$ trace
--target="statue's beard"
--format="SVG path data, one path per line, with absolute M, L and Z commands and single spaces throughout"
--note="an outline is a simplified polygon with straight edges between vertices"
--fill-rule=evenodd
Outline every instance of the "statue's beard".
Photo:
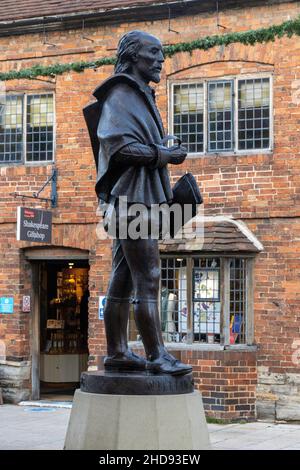
M 154 82 L 155 83 L 159 83 L 161 78 L 160 75 L 160 73 L 158 72 L 154 72 L 151 76 L 150 81 Z

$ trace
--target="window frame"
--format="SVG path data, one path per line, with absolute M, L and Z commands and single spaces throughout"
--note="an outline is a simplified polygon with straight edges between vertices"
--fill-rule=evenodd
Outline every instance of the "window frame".
M 204 119 L 207 124 L 206 142 L 205 140 L 203 146 L 205 150 L 206 148 L 206 153 L 210 154 L 221 153 L 231 153 L 235 151 L 236 142 L 235 137 L 235 110 L 236 106 L 235 99 L 235 84 L 233 79 L 227 79 L 208 80 L 205 87 L 207 90 L 207 109 L 206 116 L 204 113 Z M 209 127 L 210 122 L 209 119 L 209 114 L 210 110 L 209 103 L 209 84 L 218 84 L 221 83 L 230 83 L 231 105 L 231 110 L 230 108 L 231 116 L 231 127 L 232 125 L 231 133 L 232 149 L 228 150 L 224 150 L 216 151 L 209 150 L 211 143 L 209 137 L 210 130 Z M 215 129 L 215 133 L 217 134 L 219 130 Z M 216 143 L 218 142 L 216 139 Z
M 23 125 L 22 134 L 23 141 L 22 144 L 22 157 L 20 161 L 14 161 L 10 162 L 4 161 L 0 161 L 0 166 L 13 166 L 24 165 L 33 166 L 50 165 L 54 163 L 56 159 L 56 107 L 55 92 L 51 90 L 52 91 L 47 91 L 37 92 L 33 91 L 27 92 L 8 92 L 7 96 L 22 96 L 22 114 L 23 112 L 22 127 Z M 28 96 L 36 96 L 36 95 L 40 96 L 47 95 L 52 95 L 53 99 L 53 143 L 52 158 L 51 160 L 33 161 L 28 161 L 27 158 L 27 112 Z
M 193 302 L 202 302 L 200 301 L 207 302 L 220 302 L 220 277 L 221 279 L 220 271 L 221 267 L 219 268 L 206 268 L 208 267 L 202 268 L 193 266 L 192 277 L 193 275 L 193 290 L 192 288 L 193 296 Z M 194 278 L 196 271 L 211 272 L 211 271 L 220 273 L 219 274 L 218 279 L 218 296 L 215 298 L 199 298 L 199 299 L 195 297 L 195 278 Z M 192 257 L 195 258 L 197 257 Z
M 221 156 L 260 154 L 269 154 L 273 152 L 274 148 L 274 129 L 273 88 L 273 72 L 261 72 L 257 73 L 211 77 L 203 79 L 170 79 L 167 86 L 168 94 L 168 134 L 174 134 L 174 85 L 197 84 L 203 84 L 203 94 L 204 104 L 203 109 L 204 117 L 203 130 L 204 140 L 203 144 L 204 152 L 188 152 L 188 158 L 193 158 L 223 155 Z M 270 121 L 270 140 L 268 148 L 238 150 L 238 80 L 269 79 L 270 99 L 269 103 L 270 113 L 269 119 Z M 233 116 L 232 120 L 233 124 L 233 130 L 232 134 L 233 142 L 233 150 L 225 151 L 208 151 L 208 82 L 219 82 L 232 81 L 233 100 L 232 104 Z
M 202 349 L 209 348 L 220 349 L 242 349 L 254 346 L 254 301 L 253 303 L 254 293 L 253 289 L 254 283 L 254 265 L 255 255 L 247 253 L 239 254 L 234 253 L 230 254 L 216 253 L 192 253 L 188 254 L 179 252 L 177 253 L 160 253 L 160 259 L 170 259 L 179 258 L 186 259 L 187 294 L 187 328 L 186 341 L 177 343 L 173 342 L 166 343 L 174 347 L 191 346 Z M 193 320 L 194 282 L 193 278 L 194 272 L 194 258 L 207 259 L 220 258 L 220 269 L 219 300 L 221 304 L 220 315 L 220 343 L 201 343 L 193 341 Z M 230 260 L 240 258 L 245 259 L 246 269 L 245 290 L 246 294 L 245 307 L 245 342 L 237 344 L 230 344 Z M 159 313 L 161 316 L 161 303 L 159 300 Z
M 17 93 L 7 93 L 6 96 L 21 97 L 22 97 L 22 143 L 23 143 L 22 147 L 22 151 L 21 160 L 19 161 L 1 161 L 0 159 L 0 166 L 5 166 L 22 165 L 24 160 L 24 121 L 25 112 L 24 103 L 24 93 L 19 92 Z

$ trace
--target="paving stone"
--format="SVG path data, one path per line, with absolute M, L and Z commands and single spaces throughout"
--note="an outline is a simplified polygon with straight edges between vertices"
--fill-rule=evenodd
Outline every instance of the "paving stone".
M 15 450 L 19 449 L 46 450 L 58 450 L 63 449 L 64 441 L 70 413 L 69 409 L 55 409 L 49 412 L 34 412 L 26 411 L 27 407 L 12 405 L 4 405 L 0 407 L 0 449 Z M 252 422 L 254 423 L 222 425 L 212 424 L 208 425 L 212 447 L 216 449 L 223 450 L 237 449 L 244 450 L 269 449 L 300 450 L 300 425 L 296 424 L 280 424 L 261 422 Z

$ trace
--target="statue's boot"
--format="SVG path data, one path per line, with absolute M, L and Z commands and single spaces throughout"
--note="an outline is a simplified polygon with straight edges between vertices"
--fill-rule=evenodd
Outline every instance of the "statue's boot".
M 157 300 L 151 299 L 134 299 L 134 314 L 136 325 L 142 338 L 147 358 L 147 370 L 153 373 L 160 374 L 182 375 L 192 372 L 192 367 L 178 360 L 165 349 L 162 335 L 158 309 L 158 304 Z
M 107 299 L 104 311 L 104 316 L 107 344 L 107 355 L 104 360 L 104 366 L 106 370 L 115 370 L 124 371 L 128 370 L 135 371 L 146 370 L 146 360 L 132 352 L 128 347 L 127 336 L 127 330 L 129 315 L 129 300 L 125 299 L 113 299 Z

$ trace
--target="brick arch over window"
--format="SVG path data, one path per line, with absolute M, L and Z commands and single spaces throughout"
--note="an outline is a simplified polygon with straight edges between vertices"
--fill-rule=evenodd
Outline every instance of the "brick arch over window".
M 185 53 L 177 54 L 175 57 L 167 58 L 164 66 L 166 75 L 167 77 L 179 71 L 200 65 L 211 67 L 211 64 L 219 62 L 223 63 L 224 62 L 231 63 L 236 62 L 252 64 L 252 67 L 256 67 L 261 64 L 267 66 L 272 66 L 278 62 L 278 49 L 268 47 L 264 44 L 256 44 L 255 47 L 251 47 L 238 43 L 236 43 L 226 47 L 221 46 L 210 49 L 206 51 L 202 50 L 196 50 L 191 53 L 193 54 Z
M 208 78 L 229 75 L 249 74 L 252 73 L 267 72 L 272 73 L 274 68 L 274 64 L 270 62 L 245 60 L 244 59 L 224 60 L 217 60 L 215 56 L 211 61 L 207 61 L 204 63 L 198 62 L 190 64 L 181 64 L 180 69 L 177 64 L 176 70 L 170 71 L 167 75 L 167 79 L 172 80 Z

